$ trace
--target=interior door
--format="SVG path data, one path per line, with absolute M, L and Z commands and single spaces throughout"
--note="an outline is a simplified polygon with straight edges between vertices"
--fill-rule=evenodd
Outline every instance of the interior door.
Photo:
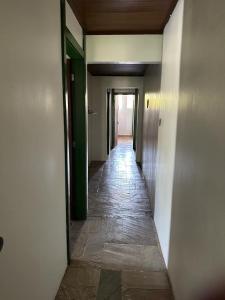
M 86 137 L 87 131 L 87 121 L 86 123 L 87 110 L 85 98 L 85 91 L 86 87 L 85 82 L 85 62 L 83 58 L 81 59 L 72 59 L 72 75 L 71 79 L 72 89 L 72 119 L 73 125 L 72 129 L 73 143 L 72 152 L 73 150 L 72 159 L 73 166 L 72 169 L 72 177 L 73 175 L 72 187 L 73 197 L 71 205 L 71 220 L 85 220 L 87 217 L 87 209 L 88 205 L 87 190 L 87 143 Z

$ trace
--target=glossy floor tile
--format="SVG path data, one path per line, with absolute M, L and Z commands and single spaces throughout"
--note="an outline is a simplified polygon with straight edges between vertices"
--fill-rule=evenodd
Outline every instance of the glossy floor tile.
M 133 152 L 131 140 L 125 139 L 111 152 L 109 159 L 105 163 L 99 162 L 93 162 L 89 169 L 89 212 L 87 220 L 82 222 L 73 222 L 71 228 L 71 249 L 72 263 L 65 276 L 58 293 L 57 300 L 102 299 L 138 299 L 167 300 L 172 299 L 170 287 L 164 262 L 159 247 L 156 233 L 144 180 L 141 170 L 135 162 L 135 153 Z
M 97 300 L 103 300 L 107 299 L 116 300 L 120 300 L 122 296 L 121 287 L 121 272 L 117 271 L 106 270 L 102 270 L 101 273 L 100 283 L 99 284 L 97 296 Z

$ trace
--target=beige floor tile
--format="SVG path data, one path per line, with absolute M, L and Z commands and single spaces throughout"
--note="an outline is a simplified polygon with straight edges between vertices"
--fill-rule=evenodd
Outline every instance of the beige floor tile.
M 142 251 L 142 264 L 143 270 L 150 271 L 165 271 L 166 269 L 166 267 L 164 261 L 162 257 L 161 251 L 159 250 L 158 246 L 143 246 Z
M 141 257 L 141 246 L 137 245 L 128 245 L 114 244 L 106 243 L 104 246 L 102 261 L 104 268 L 111 268 L 120 270 L 125 269 L 125 270 L 134 269 L 140 269 L 142 264 Z
M 87 287 L 79 286 L 74 288 L 72 287 L 66 287 L 62 286 L 59 291 L 55 299 L 56 300 L 96 300 L 97 294 L 97 288 L 95 287 Z
M 79 234 L 74 243 L 72 247 L 71 256 L 72 260 L 73 259 L 80 257 L 84 254 L 85 247 L 88 239 L 88 233 L 83 233 Z M 73 243 L 73 240 L 72 241 Z
M 100 276 L 100 270 L 97 269 L 93 267 L 87 266 L 82 266 L 78 267 L 69 267 L 67 270 L 63 279 L 63 285 L 66 286 L 75 287 L 79 285 L 80 286 L 97 286 L 99 282 Z
M 75 266 L 68 268 L 64 276 L 63 280 L 56 298 L 56 300 L 83 300 L 96 299 L 97 292 L 97 288 L 99 283 L 100 277 L 100 270 L 96 268 L 89 265 L 80 265 L 79 267 Z
M 167 274 L 166 272 L 155 272 L 135 271 L 122 271 L 122 283 L 123 289 L 131 288 L 152 289 L 169 289 L 170 287 Z
M 121 272 L 117 271 L 107 270 L 102 270 L 101 273 L 100 281 L 98 289 L 97 298 L 97 300 L 107 300 L 105 299 L 114 300 L 121 300 Z
M 128 289 L 122 293 L 122 300 L 173 300 L 173 298 L 171 292 L 168 290 L 153 290 L 135 289 Z
M 71 260 L 70 266 L 68 267 L 73 268 L 75 267 L 76 268 L 82 267 L 80 268 L 95 268 L 93 269 L 101 270 L 101 264 L 97 263 L 99 262 L 90 261 L 89 259 L 85 259 L 83 256 L 83 258 L 79 258 L 77 259 Z

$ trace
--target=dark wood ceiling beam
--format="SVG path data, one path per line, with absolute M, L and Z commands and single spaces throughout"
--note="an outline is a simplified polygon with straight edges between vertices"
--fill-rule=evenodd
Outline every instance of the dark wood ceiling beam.
M 155 12 L 153 11 L 158 12 L 164 11 L 166 14 L 168 11 L 169 8 L 170 10 L 171 1 L 167 2 L 163 1 L 164 3 L 163 7 L 162 5 L 158 0 L 152 1 L 138 1 L 134 0 L 136 1 L 133 1 L 132 5 L 127 3 L 129 1 L 106 1 L 102 2 L 101 0 L 99 4 L 97 4 L 94 0 L 91 4 L 89 3 L 84 5 L 86 11 L 99 13 L 104 12 L 110 13 L 117 12 L 123 13 L 132 12 L 138 13 L 141 12 Z
M 157 34 L 162 33 L 175 7 L 177 0 L 100 0 L 68 0 L 79 22 L 83 28 L 86 34 Z
M 153 34 L 151 35 L 162 34 L 163 32 L 164 31 L 160 29 L 154 30 L 146 30 L 140 29 L 142 30 L 132 29 L 128 30 L 126 29 L 114 30 L 116 29 L 108 30 L 101 30 L 97 29 L 99 30 L 89 30 L 85 31 L 85 34 L 90 35 L 144 35 Z
M 148 64 L 88 64 L 88 71 L 91 75 L 96 76 L 144 76 Z

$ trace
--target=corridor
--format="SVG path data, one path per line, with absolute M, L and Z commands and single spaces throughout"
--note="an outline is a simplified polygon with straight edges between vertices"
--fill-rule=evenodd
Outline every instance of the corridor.
M 112 150 L 108 160 L 104 164 L 97 162 L 91 164 L 89 172 L 89 214 L 86 222 L 72 222 L 72 263 L 65 275 L 56 299 L 61 300 L 112 299 L 147 300 L 168 300 L 172 298 L 166 270 L 159 247 L 144 181 L 140 168 L 136 164 L 131 139 L 120 139 L 116 148 Z

